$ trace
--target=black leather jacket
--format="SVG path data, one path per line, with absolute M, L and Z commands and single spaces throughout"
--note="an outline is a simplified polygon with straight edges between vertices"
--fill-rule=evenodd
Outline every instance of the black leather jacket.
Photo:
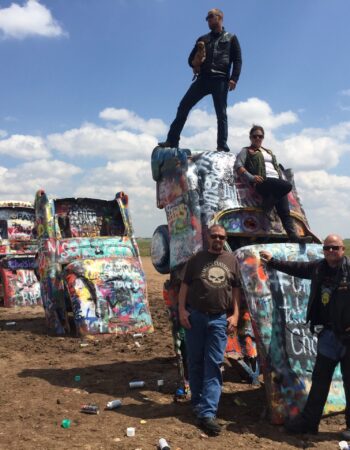
M 195 45 L 188 58 L 189 65 L 192 67 L 191 63 L 197 50 L 197 43 L 202 40 L 205 44 L 206 54 L 206 59 L 202 64 L 200 70 L 200 76 L 209 76 L 226 77 L 236 82 L 238 81 L 240 75 L 242 63 L 241 52 L 240 45 L 236 36 L 229 33 L 224 30 L 222 32 L 218 33 L 211 32 L 198 38 Z M 230 68 L 233 63 L 233 69 L 230 77 Z
M 315 325 L 325 325 L 319 321 L 318 306 L 320 300 L 322 280 L 329 267 L 325 259 L 322 259 L 310 262 L 294 262 L 277 260 L 272 257 L 267 266 L 288 274 L 294 276 L 307 279 L 311 279 L 311 285 L 306 318 L 306 322 L 310 322 L 310 328 L 313 333 Z M 350 338 L 350 258 L 344 257 L 336 277 L 336 287 L 331 294 L 330 303 L 330 322 L 333 330 L 338 336 Z

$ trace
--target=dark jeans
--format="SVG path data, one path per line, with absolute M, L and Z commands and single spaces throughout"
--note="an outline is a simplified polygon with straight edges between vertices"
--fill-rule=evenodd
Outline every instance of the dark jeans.
M 180 135 L 187 119 L 189 113 L 193 106 L 201 100 L 205 96 L 211 94 L 213 99 L 215 109 L 217 118 L 218 129 L 217 138 L 217 143 L 218 147 L 226 147 L 228 132 L 227 116 L 226 111 L 227 106 L 228 80 L 224 77 L 198 77 L 192 84 L 179 104 L 176 117 L 172 123 L 166 140 L 175 146 L 177 146 L 180 139 Z
M 318 427 L 328 395 L 334 371 L 340 361 L 346 401 L 345 418 L 346 416 L 346 426 L 350 429 L 350 341 L 345 346 L 345 354 L 340 355 L 339 353 L 335 352 L 335 357 L 330 358 L 321 354 L 323 348 L 319 344 L 315 365 L 312 376 L 312 384 L 307 401 L 302 414 L 308 424 L 313 427 Z M 320 334 L 319 343 L 323 340 Z
M 280 218 L 283 225 L 288 235 L 295 233 L 293 221 L 290 215 L 289 203 L 288 200 L 287 195 L 292 189 L 292 185 L 287 181 L 283 179 L 277 178 L 267 178 L 261 183 L 257 183 L 255 186 L 256 191 L 264 198 L 264 203 L 271 208 L 275 206 L 277 213 Z
M 224 354 L 227 341 L 227 317 L 226 313 L 218 314 L 207 314 L 194 310 L 190 310 L 190 318 L 191 328 L 186 330 L 186 346 L 188 361 L 189 378 L 191 393 L 191 402 L 195 410 L 198 417 L 215 417 L 217 410 L 221 394 L 222 382 L 222 376 L 220 367 L 224 359 Z

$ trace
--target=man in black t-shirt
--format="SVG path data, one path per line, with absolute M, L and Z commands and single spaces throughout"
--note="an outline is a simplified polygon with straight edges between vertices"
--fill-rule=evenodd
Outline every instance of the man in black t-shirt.
M 187 263 L 179 294 L 179 317 L 181 325 L 186 329 L 186 348 L 188 356 L 188 362 L 189 380 L 191 392 L 191 403 L 199 421 L 199 426 L 209 434 L 217 435 L 221 432 L 220 427 L 216 420 L 216 414 L 221 393 L 222 379 L 221 368 L 227 341 L 227 333 L 235 332 L 237 327 L 239 312 L 239 298 L 240 294 L 237 261 L 232 253 L 224 251 L 224 245 L 226 238 L 225 229 L 219 225 L 214 225 L 209 229 L 208 240 L 209 248 L 194 255 Z
M 270 267 L 296 277 L 311 279 L 310 295 L 308 304 L 306 321 L 310 323 L 310 328 L 313 333 L 315 326 L 320 326 L 323 330 L 319 333 L 316 360 L 312 376 L 312 383 L 308 398 L 302 413 L 285 424 L 287 431 L 295 433 L 317 433 L 323 410 L 329 391 L 335 367 L 340 362 L 346 401 L 345 415 L 346 419 L 346 429 L 342 434 L 343 439 L 350 440 L 350 261 L 344 254 L 344 246 L 342 238 L 336 235 L 328 235 L 323 244 L 324 259 L 310 262 L 295 262 L 275 260 L 270 252 L 264 251 L 260 252 L 261 259 Z

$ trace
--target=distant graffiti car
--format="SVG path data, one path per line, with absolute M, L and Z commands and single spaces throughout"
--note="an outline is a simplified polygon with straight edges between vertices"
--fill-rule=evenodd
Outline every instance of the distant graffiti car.
M 154 267 L 161 273 L 170 275 L 164 286 L 164 298 L 172 316 L 173 332 L 181 383 L 180 392 L 186 391 L 187 384 L 186 353 L 183 328 L 179 324 L 177 308 L 179 289 L 185 264 L 192 255 L 207 246 L 206 238 L 208 226 L 213 223 L 219 223 L 225 228 L 228 238 L 225 250 L 233 251 L 238 260 L 242 287 L 242 298 L 238 336 L 229 336 L 226 351 L 226 355 L 237 369 L 252 381 L 258 382 L 257 357 L 264 377 L 272 423 L 283 423 L 285 419 L 298 413 L 304 405 L 311 380 L 312 367 L 316 353 L 317 337 L 311 334 L 304 322 L 310 282 L 271 270 L 266 270 L 260 261 L 259 250 L 269 250 L 277 258 L 308 261 L 322 257 L 321 241 L 311 232 L 295 186 L 292 171 L 282 169 L 284 178 L 292 183 L 293 189 L 288 195 L 291 216 L 300 237 L 310 236 L 313 243 L 301 245 L 290 243 L 275 210 L 268 215 L 263 211 L 261 198 L 252 187 L 248 186 L 234 172 L 235 155 L 231 153 L 206 151 L 191 152 L 185 149 L 166 149 L 155 147 L 152 156 L 152 175 L 157 184 L 157 206 L 165 211 L 168 225 L 161 225 L 155 230 L 152 240 L 151 256 Z M 344 394 L 341 387 L 341 378 L 339 370 L 335 376 L 326 411 L 340 410 L 344 405 Z
M 33 234 L 34 224 L 34 208 L 32 204 L 28 202 L 16 201 L 0 201 L 0 304 L 6 307 L 23 306 L 33 306 L 41 303 L 40 290 L 40 286 L 35 273 L 35 257 L 37 250 L 37 243 Z
M 38 264 L 43 302 L 49 332 L 60 336 L 73 331 L 81 335 L 87 334 L 110 333 L 120 334 L 131 333 L 148 333 L 153 331 L 153 327 L 147 299 L 146 281 L 137 244 L 134 237 L 128 207 L 128 196 L 121 192 L 111 201 L 87 198 L 73 198 L 49 199 L 43 190 L 36 193 L 35 205 L 36 225 L 39 246 Z

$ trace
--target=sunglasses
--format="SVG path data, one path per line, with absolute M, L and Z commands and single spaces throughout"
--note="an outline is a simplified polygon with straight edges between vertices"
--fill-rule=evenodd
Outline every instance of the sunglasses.
M 264 137 L 264 135 L 254 134 L 256 135 L 252 135 L 250 136 L 254 139 L 263 139 Z
M 342 246 L 332 245 L 334 246 L 330 245 L 329 246 L 325 245 L 324 247 L 323 245 L 323 250 L 326 251 L 337 251 L 343 248 Z
M 216 234 L 212 234 L 211 233 L 210 238 L 214 240 L 215 239 L 226 240 L 226 236 Z
M 204 19 L 207 21 L 210 19 L 214 18 L 214 17 L 218 15 L 214 14 L 210 14 Z

